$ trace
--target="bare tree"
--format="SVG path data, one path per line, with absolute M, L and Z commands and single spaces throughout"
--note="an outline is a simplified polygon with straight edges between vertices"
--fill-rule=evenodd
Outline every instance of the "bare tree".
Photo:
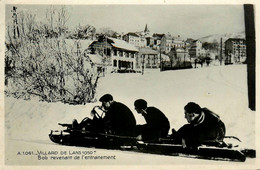
M 66 24 L 65 10 L 62 9 L 55 19 L 55 15 L 53 15 L 53 22 L 48 25 L 36 22 L 36 16 L 31 13 L 23 13 L 22 15 L 18 15 L 19 21 L 17 27 L 21 30 L 21 34 L 18 38 L 13 36 L 12 28 L 12 24 L 6 28 L 6 40 L 5 67 L 8 72 L 8 75 L 6 71 L 6 77 L 10 80 L 6 89 L 6 94 L 16 97 L 30 98 L 32 96 L 39 96 L 41 100 L 50 102 L 59 101 L 70 103 L 84 104 L 85 103 L 95 101 L 95 90 L 97 86 L 99 75 L 91 72 L 89 68 L 88 63 L 84 61 L 83 53 L 75 54 L 74 51 L 67 46 L 64 39 L 59 39 L 48 36 L 46 29 L 57 28 L 59 35 L 63 33 L 63 28 L 66 27 L 65 22 Z
M 111 37 L 117 32 L 108 27 L 103 27 L 99 29 L 99 33 L 100 32 L 105 35 Z
M 94 26 L 88 25 L 83 26 L 79 25 L 75 28 L 75 29 L 71 34 L 70 36 L 69 34 L 69 38 L 76 39 L 89 39 L 93 40 L 95 36 L 96 32 L 96 30 Z
M 67 10 L 66 6 L 50 6 L 50 7 L 46 9 L 46 21 L 45 26 L 46 32 L 50 33 L 49 34 L 49 37 L 55 37 L 65 35 L 68 31 L 68 27 L 67 29 L 66 24 L 70 16 L 68 9 Z

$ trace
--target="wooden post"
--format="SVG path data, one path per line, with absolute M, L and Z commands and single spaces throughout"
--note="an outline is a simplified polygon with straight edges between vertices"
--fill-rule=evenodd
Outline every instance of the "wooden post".
M 144 55 L 141 55 L 142 63 L 142 76 L 144 74 L 144 70 L 145 60 L 144 61 L 145 57 Z
M 222 38 L 221 36 L 220 45 L 220 65 L 222 65 Z
M 255 111 L 256 109 L 256 79 L 256 72 L 256 65 L 255 61 L 256 57 L 255 42 L 255 30 L 254 11 L 254 6 L 251 4 L 245 4 L 244 7 L 245 24 L 246 36 L 246 52 L 247 58 L 246 60 L 247 64 L 247 68 L 248 94 L 249 107 L 250 109 Z
M 160 49 L 160 71 L 162 71 L 162 64 L 161 51 L 161 47 Z

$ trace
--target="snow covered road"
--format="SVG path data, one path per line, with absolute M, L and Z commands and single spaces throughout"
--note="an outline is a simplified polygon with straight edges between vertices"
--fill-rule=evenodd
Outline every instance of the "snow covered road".
M 136 118 L 138 125 L 144 123 L 144 118 L 135 112 L 133 104 L 136 99 L 141 98 L 147 100 L 148 105 L 157 107 L 165 113 L 169 120 L 172 128 L 177 129 L 187 122 L 184 118 L 183 108 L 188 102 L 193 101 L 198 103 L 203 107 L 207 107 L 218 114 L 226 125 L 227 135 L 236 136 L 242 140 L 242 145 L 247 148 L 255 148 L 255 112 L 248 109 L 247 92 L 246 65 L 236 65 L 232 66 L 227 66 L 209 67 L 198 69 L 158 72 L 158 70 L 145 70 L 145 75 L 137 74 L 109 74 L 100 79 L 97 90 L 97 99 L 105 93 L 109 93 L 113 95 L 115 100 L 126 104 L 133 112 Z M 50 130 L 54 129 L 59 129 L 58 123 L 70 123 L 72 119 L 76 119 L 81 120 L 85 117 L 89 117 L 91 109 L 96 105 L 100 105 L 99 102 L 76 106 L 59 103 L 52 103 L 40 102 L 36 99 L 32 99 L 28 101 L 5 97 L 5 163 L 11 165 L 106 165 L 194 165 L 237 165 L 240 167 L 253 165 L 256 159 L 249 159 L 244 163 L 202 160 L 179 157 L 147 154 L 125 151 L 109 150 L 89 148 L 62 146 L 58 145 L 51 142 L 48 137 Z M 43 151 L 43 153 L 51 151 L 57 151 L 59 156 L 68 156 L 69 151 L 79 151 L 83 152 L 92 151 L 97 155 L 102 156 L 110 155 L 116 157 L 116 159 L 102 160 L 88 160 L 82 159 L 82 153 L 74 156 L 80 156 L 80 159 L 66 160 L 50 160 L 49 155 L 47 160 L 38 160 L 38 151 Z M 33 152 L 31 155 L 25 155 L 26 151 L 29 154 Z

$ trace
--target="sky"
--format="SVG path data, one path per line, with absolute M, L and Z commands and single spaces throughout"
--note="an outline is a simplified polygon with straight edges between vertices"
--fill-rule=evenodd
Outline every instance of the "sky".
M 80 24 L 81 25 L 89 24 L 94 26 L 97 30 L 101 28 L 108 27 L 120 33 L 125 33 L 139 31 L 143 31 L 147 23 L 150 33 L 170 33 L 175 36 L 180 35 L 181 37 L 192 38 L 199 38 L 210 35 L 215 34 L 237 33 L 245 30 L 244 25 L 244 18 L 243 5 L 71 5 L 66 7 L 71 15 L 67 23 L 68 27 L 72 28 Z M 23 8 L 31 10 L 35 12 L 39 18 L 45 19 L 45 13 L 47 5 L 17 5 L 18 10 Z M 6 8 L 6 19 L 10 19 L 12 6 L 8 5 Z

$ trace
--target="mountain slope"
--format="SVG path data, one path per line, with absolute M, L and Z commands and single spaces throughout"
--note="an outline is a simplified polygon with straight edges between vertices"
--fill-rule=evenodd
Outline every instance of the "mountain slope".
M 221 34 L 217 34 L 206 36 L 198 39 L 202 42 L 207 42 L 211 43 L 215 41 L 220 42 L 221 37 L 222 38 L 222 42 L 225 42 L 227 39 L 232 38 L 245 38 L 245 32 L 238 32 L 240 33 L 235 33 Z

